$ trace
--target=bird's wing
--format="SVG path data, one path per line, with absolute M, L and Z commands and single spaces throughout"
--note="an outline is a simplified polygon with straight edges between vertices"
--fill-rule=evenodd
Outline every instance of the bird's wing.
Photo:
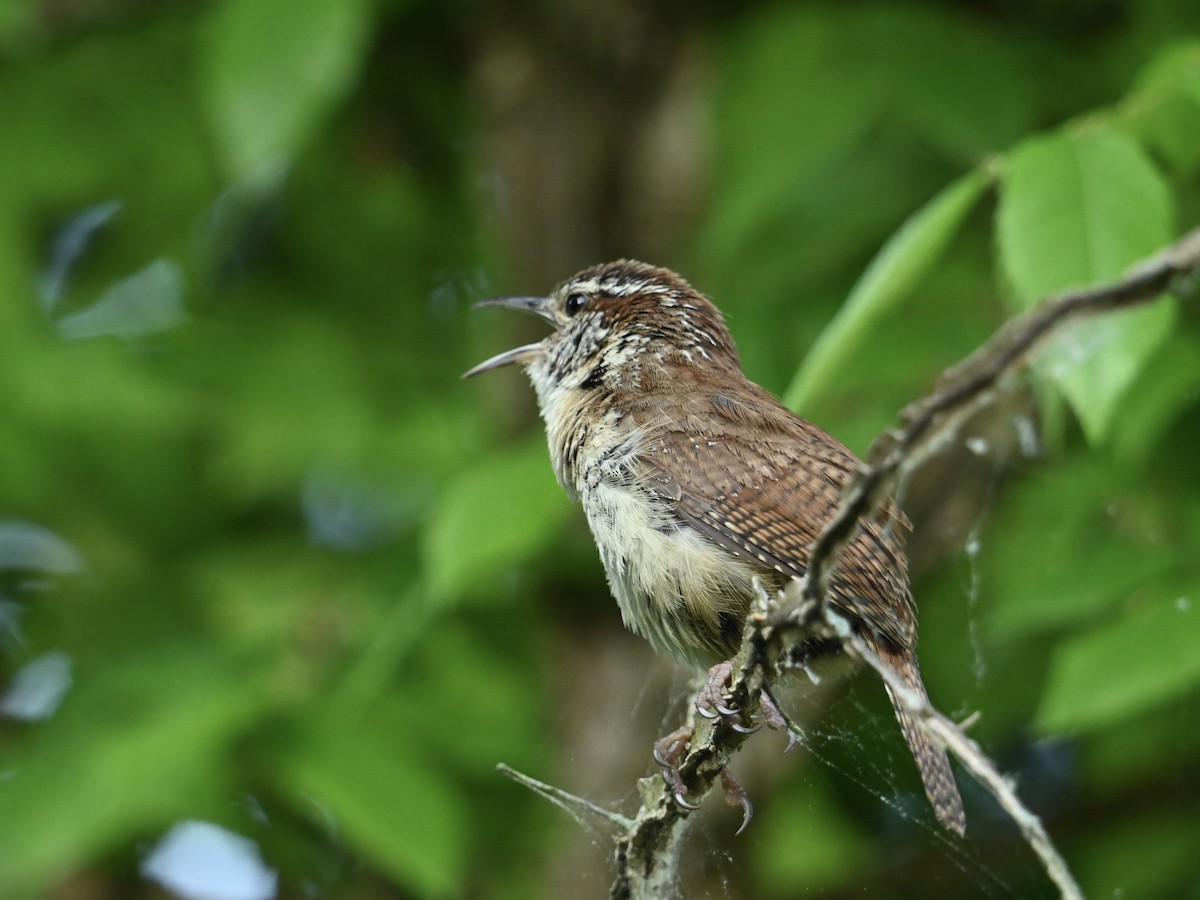
M 640 478 L 671 504 L 678 518 L 736 556 L 787 578 L 805 575 L 809 547 L 836 511 L 843 490 L 859 463 L 852 453 L 833 437 L 787 410 L 767 394 L 756 389 L 720 394 L 681 393 L 670 405 L 657 404 L 657 421 L 644 423 L 650 438 L 638 460 Z M 915 628 L 902 541 L 907 522 L 890 506 L 879 520 L 862 525 L 853 541 L 843 550 L 831 583 L 834 603 L 858 623 L 902 646 L 912 646 Z
M 745 390 L 727 394 L 680 393 L 671 405 L 648 404 L 643 423 L 652 439 L 637 462 L 639 479 L 671 504 L 677 517 L 734 555 L 790 578 L 806 574 L 809 546 L 836 512 L 842 492 L 859 463 L 852 453 L 833 437 L 789 411 L 751 384 Z M 902 537 L 909 524 L 894 505 L 887 506 L 879 519 L 861 524 L 855 538 L 843 550 L 831 582 L 832 603 L 861 629 L 871 647 L 913 691 L 927 697 L 915 656 L 915 620 Z M 895 711 L 938 819 L 961 836 L 966 829 L 963 808 L 946 752 L 924 733 L 889 688 Z

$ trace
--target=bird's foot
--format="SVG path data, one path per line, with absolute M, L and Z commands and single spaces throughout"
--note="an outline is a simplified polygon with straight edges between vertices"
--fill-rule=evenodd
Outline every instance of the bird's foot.
M 662 777 L 669 790 L 676 805 L 686 811 L 694 811 L 700 806 L 688 800 L 688 790 L 679 772 L 678 765 L 686 752 L 693 733 L 691 728 L 684 726 L 659 739 L 654 745 L 653 758 L 660 768 Z M 753 815 L 753 805 L 746 791 L 726 768 L 721 774 L 721 781 L 726 801 L 732 806 L 739 807 L 743 810 L 743 821 L 735 834 L 741 834 L 747 827 Z
M 693 732 L 689 726 L 683 726 L 656 741 L 653 750 L 653 758 L 660 768 L 663 779 L 669 790 L 676 805 L 682 809 L 690 811 L 700 808 L 696 805 L 686 798 L 689 792 L 679 772 L 678 765 L 686 752 Z
M 729 805 L 742 808 L 743 821 L 734 835 L 740 835 L 748 826 L 753 816 L 754 810 L 753 805 L 746 791 L 728 770 L 724 769 L 721 774 L 722 785 L 726 801 Z
M 781 713 L 766 689 L 760 693 L 758 716 L 757 720 L 753 717 L 747 722 L 742 710 L 727 705 L 724 696 L 733 669 L 733 660 L 729 659 L 716 664 L 709 670 L 705 685 L 696 698 L 696 712 L 707 719 L 723 718 L 731 728 L 745 734 L 753 733 L 765 725 L 770 729 L 788 732 L 789 742 L 785 752 L 790 751 L 798 740 L 785 715 Z
M 763 690 L 760 697 L 760 713 L 765 724 L 772 730 L 786 732 L 789 740 L 784 752 L 790 752 L 799 741 L 798 730 L 780 710 L 767 690 Z
M 718 662 L 709 670 L 705 684 L 697 696 L 695 703 L 697 713 L 706 718 L 712 720 L 720 718 L 727 722 L 734 730 L 748 734 L 758 730 L 762 724 L 744 723 L 742 711 L 726 704 L 724 694 L 728 686 L 733 666 L 733 659 Z

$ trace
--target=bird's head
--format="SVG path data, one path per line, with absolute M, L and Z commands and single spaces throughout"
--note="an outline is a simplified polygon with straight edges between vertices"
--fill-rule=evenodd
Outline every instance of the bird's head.
M 545 389 L 634 389 L 647 387 L 647 380 L 666 377 L 678 367 L 696 374 L 739 366 L 736 349 L 723 318 L 714 305 L 679 275 L 670 270 L 635 261 L 621 260 L 588 268 L 566 280 L 545 297 L 510 297 L 483 301 L 479 306 L 502 306 L 536 313 L 554 326 L 554 331 L 543 340 L 501 353 L 470 369 L 463 378 L 513 363 L 522 365 L 540 392 Z

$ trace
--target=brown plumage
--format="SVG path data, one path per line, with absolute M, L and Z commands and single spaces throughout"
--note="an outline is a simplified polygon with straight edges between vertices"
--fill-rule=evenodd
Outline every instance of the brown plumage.
M 557 287 L 548 298 L 516 298 L 489 302 L 536 311 L 557 327 L 546 340 L 492 358 L 467 374 L 514 362 L 523 363 L 537 392 L 556 474 L 569 493 L 580 498 L 626 624 L 660 650 L 690 662 L 711 665 L 736 654 L 756 575 L 772 590 L 805 573 L 809 546 L 834 513 L 858 461 L 845 446 L 813 424 L 795 415 L 743 374 L 733 341 L 717 308 L 675 273 L 641 263 L 621 261 L 585 270 Z M 879 520 L 864 524 L 842 552 L 831 582 L 831 602 L 913 691 L 925 696 L 915 653 L 917 628 L 902 539 L 909 523 L 891 506 Z M 946 752 L 928 739 L 893 697 L 893 706 L 938 819 L 961 835 L 966 821 Z M 814 658 L 830 648 L 813 644 Z

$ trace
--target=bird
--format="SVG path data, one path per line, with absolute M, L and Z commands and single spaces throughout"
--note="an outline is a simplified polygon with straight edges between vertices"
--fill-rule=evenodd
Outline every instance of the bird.
M 463 374 L 465 378 L 512 364 L 523 368 L 534 388 L 556 478 L 568 495 L 581 504 L 625 625 L 662 653 L 690 665 L 711 666 L 736 655 L 757 584 L 774 591 L 806 573 L 810 546 L 835 513 L 843 491 L 862 464 L 844 443 L 792 411 L 744 374 L 735 343 L 719 309 L 677 272 L 638 261 L 623 259 L 590 267 L 561 282 L 548 295 L 495 298 L 478 303 L 535 313 L 554 329 L 546 338 L 493 356 Z M 860 522 L 853 538 L 841 550 L 829 585 L 829 602 L 912 692 L 927 699 L 916 655 L 916 614 L 903 541 L 909 522 L 892 501 L 873 520 Z M 961 837 L 966 816 L 946 751 L 924 732 L 885 683 L 900 727 L 937 820 Z M 813 664 L 841 655 L 840 647 L 815 638 L 805 651 Z

